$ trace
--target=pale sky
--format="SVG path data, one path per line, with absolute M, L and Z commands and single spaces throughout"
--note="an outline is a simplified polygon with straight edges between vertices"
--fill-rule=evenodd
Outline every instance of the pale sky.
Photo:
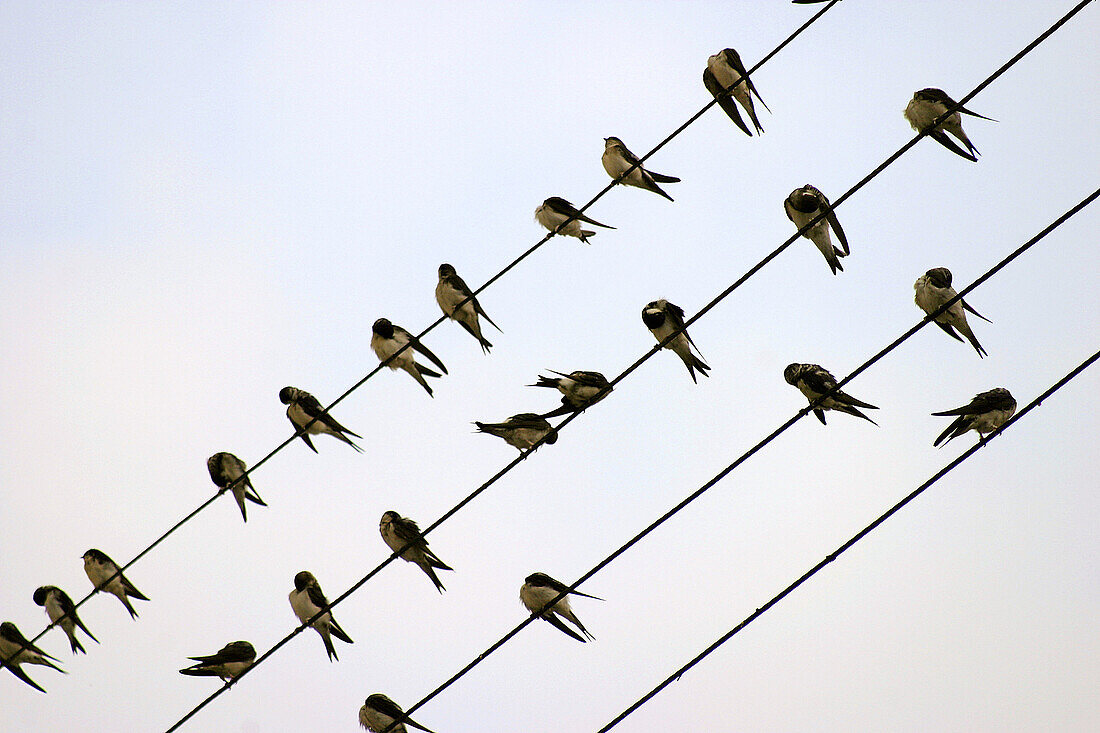
M 475 288 L 545 234 L 532 211 L 552 194 L 581 205 L 608 182 L 599 157 L 612 134 L 641 156 L 710 99 L 700 80 L 708 56 L 731 45 L 751 67 L 817 9 L 762 0 L 756 2 L 456 3 L 3 3 L 0 7 L 0 336 L 7 417 L 0 429 L 0 615 L 33 638 L 48 620 L 30 596 L 40 584 L 60 585 L 77 601 L 90 590 L 80 556 L 94 546 L 123 564 L 214 492 L 204 462 L 222 450 L 253 464 L 291 433 L 277 392 L 292 384 L 328 403 L 375 366 L 369 326 L 382 315 L 416 333 L 436 319 L 436 267 L 447 261 Z M 431 399 L 406 373 L 380 372 L 332 412 L 363 439 L 364 455 L 326 436 L 291 444 L 252 476 L 268 507 L 250 506 L 247 526 L 226 495 L 125 573 L 146 596 L 132 622 L 116 598 L 100 593 L 79 610 L 100 643 L 74 658 L 60 629 L 38 642 L 69 674 L 25 666 L 47 696 L 0 672 L 0 730 L 160 731 L 167 728 L 220 684 L 177 674 L 188 660 L 244 638 L 262 653 L 298 625 L 287 599 L 295 572 L 310 569 L 333 599 L 388 556 L 377 521 L 390 508 L 426 526 L 515 457 L 514 449 L 470 425 L 555 408 L 557 393 L 526 387 L 549 369 L 619 373 L 654 345 L 639 312 L 661 296 L 693 313 L 794 232 L 781 204 L 791 190 L 810 182 L 835 199 L 913 136 L 901 113 L 915 90 L 938 86 L 958 100 L 1068 10 L 1074 3 L 843 1 L 752 77 L 771 113 L 758 107 L 765 135 L 748 138 L 715 108 L 651 159 L 649 168 L 684 179 L 666 187 L 675 203 L 636 188 L 613 189 L 588 214 L 611 226 L 590 241 L 556 237 L 479 297 L 501 332 L 489 357 L 456 323 L 443 323 L 423 340 L 449 367 Z M 1100 168 L 1098 9 L 1088 8 L 966 106 L 999 122 L 965 118 L 964 128 L 983 155 L 975 165 L 925 139 L 837 210 L 852 250 L 835 278 L 812 243 L 801 239 L 690 329 L 712 373 L 695 386 L 674 353 L 659 353 L 561 434 L 428 537 L 451 567 L 442 596 L 413 564 L 395 562 L 333 612 L 354 642 L 332 664 L 309 629 L 190 721 L 187 731 L 354 731 L 364 697 L 379 691 L 408 708 L 526 617 L 517 591 L 534 570 L 570 583 L 807 404 L 781 377 L 788 362 L 817 362 L 842 377 L 920 319 L 911 284 L 930 267 L 949 266 L 961 288 L 1094 190 Z M 616 731 L 1084 731 L 1100 729 L 1100 564 L 1097 435 L 1100 431 L 1100 371 L 1084 374 L 619 726 Z M 597 640 L 583 645 L 538 621 L 413 716 L 438 733 L 595 731 L 974 442 L 974 433 L 933 449 L 947 419 L 929 416 L 1002 385 L 1024 405 L 1098 348 L 1097 206 L 1092 205 L 966 299 L 993 323 L 972 321 L 987 358 L 929 326 L 845 389 L 876 406 L 879 426 L 832 412 L 825 427 L 809 416 L 590 581 L 572 607 Z

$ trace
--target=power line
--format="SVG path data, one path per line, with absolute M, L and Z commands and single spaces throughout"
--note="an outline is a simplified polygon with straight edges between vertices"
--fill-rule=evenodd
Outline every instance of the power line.
M 731 293 L 744 282 L 799 238 L 800 233 L 796 233 L 715 298 L 691 318 L 687 320 L 681 329 L 671 334 L 651 349 L 623 372 L 610 382 L 603 392 L 605 394 L 661 349 L 681 332 L 696 321 Z M 569 588 L 571 590 L 628 549 L 650 531 L 689 503 L 745 460 L 789 427 L 832 393 L 829 392 L 807 407 L 737 461 L 713 481 L 683 502 L 630 542 Z M 998 69 L 937 119 L 937 123 L 945 118 L 955 110 L 963 105 L 1027 54 L 1088 4 L 1092 0 L 1083 0 L 1079 4 L 1012 58 Z M 257 658 L 251 667 L 232 681 L 217 690 L 205 699 L 165 732 L 171 733 L 217 697 L 253 668 L 262 662 L 300 633 L 313 621 L 323 613 L 322 611 L 295 629 L 264 654 Z M 529 451 L 521 454 L 423 531 L 421 535 L 425 536 L 470 502 L 527 457 L 547 439 L 545 437 L 535 443 Z M 944 312 L 955 302 L 967 294 L 975 287 L 994 273 L 990 272 L 980 281 L 976 282 L 928 316 L 895 342 L 882 351 L 850 375 L 839 382 L 835 389 L 837 390 L 918 330 L 929 321 Z M 415 705 L 409 708 L 406 712 L 411 713 L 441 692 L 522 629 L 536 617 L 532 616 L 485 652 L 480 655 L 477 659 Z M 921 132 L 908 142 L 839 198 L 833 205 L 834 208 L 839 205 L 895 161 L 925 136 L 926 132 Z M 1084 201 L 1003 261 L 994 270 L 998 270 L 1071 216 L 1100 195 L 1100 189 L 1092 194 Z M 406 547 L 392 554 L 378 566 L 345 592 L 330 603 L 329 608 L 332 608 L 361 587 L 397 557 Z M 580 412 L 574 412 L 567 417 L 551 432 L 555 433 L 575 418 Z M 800 231 L 806 230 L 825 217 L 824 212 L 806 224 Z M 745 73 L 749 75 L 765 61 L 773 56 L 774 52 Z M 809 25 L 809 21 L 791 36 L 791 39 Z M 712 100 L 703 111 L 714 105 L 716 101 Z M 639 160 L 639 165 L 647 158 L 648 154 Z M 600 195 L 612 188 L 610 184 Z M 699 112 L 688 124 L 703 113 Z M 378 371 L 382 365 L 378 366 L 372 374 Z M 822 12 L 832 6 L 831 2 Z M 559 229 L 568 223 L 568 221 L 560 225 Z M 929 129 L 936 129 L 934 124 Z M 819 13 L 811 22 L 821 15 Z M 566 594 L 558 595 L 559 599 Z M 779 48 L 791 40 L 787 40 Z M 581 211 L 590 204 L 586 204 Z M 442 318 L 435 323 L 442 322 Z M 549 237 L 544 237 L 544 241 Z
M 104 586 L 123 573 L 168 537 L 206 508 L 227 491 L 246 481 L 253 472 L 307 431 L 311 426 L 395 359 L 412 345 L 411 340 L 380 363 L 323 409 L 321 413 L 312 419 L 249 468 L 244 473 L 170 528 L 134 557 L 104 582 Z M 677 128 L 631 166 L 578 209 L 578 215 L 584 212 L 657 152 L 697 120 L 717 102 L 716 97 Z M 455 306 L 456 311 L 481 293 L 541 247 L 578 217 L 574 214 L 526 250 Z M 745 73 L 746 77 L 756 71 L 817 20 L 840 0 L 832 0 Z M 414 337 L 418 340 L 449 318 L 444 314 Z M 57 624 L 52 622 L 30 640 L 33 644 Z M 98 591 L 94 589 L 74 605 L 77 610 Z M 742 76 L 726 88 L 727 92 L 741 82 Z M 511 464 L 491 480 L 490 484 L 511 468 Z M 0 658 L 1 665 L 7 658 Z
M 578 208 L 578 214 L 571 216 L 516 258 L 455 306 L 456 311 L 474 298 L 550 240 L 645 162 L 653 155 L 678 136 L 719 101 L 714 98 L 641 157 L 622 174 L 602 189 L 586 203 Z M 223 493 L 240 482 L 306 431 L 313 424 L 411 346 L 411 341 L 379 364 L 322 410 L 319 414 L 247 470 L 239 478 L 178 523 L 145 550 L 119 570 L 119 575 L 157 544 L 207 506 Z M 727 92 L 760 68 L 829 10 L 838 0 L 833 0 L 800 26 L 769 53 L 726 88 Z M 526 459 L 527 454 L 520 455 L 421 533 L 425 535 L 462 508 L 521 461 Z M 331 603 L 331 608 L 363 585 L 399 555 L 400 551 L 392 555 Z M 254 661 L 253 666 L 257 665 L 307 627 L 308 621 Z M 220 689 L 168 730 L 174 730 L 234 682 L 237 678 Z M 446 320 L 447 316 L 441 316 L 414 337 L 418 340 Z M 679 332 L 676 332 L 652 349 L 652 353 L 656 353 Z M 576 412 L 565 419 L 555 430 L 559 429 L 575 417 Z M 77 608 L 93 595 L 94 591 L 77 603 Z M 35 637 L 36 641 L 51 628 L 52 624 Z M 806 226 L 812 226 L 819 218 Z
M 807 405 L 712 478 L 597 564 L 567 588 L 545 604 L 548 608 L 585 582 L 719 482 L 855 377 L 877 362 L 947 309 L 1071 217 L 1100 196 L 1100 188 L 1091 194 L 1005 258 L 940 308 L 928 315 L 837 383 L 835 387 Z M 405 711 L 410 714 L 435 697 L 481 662 L 538 617 L 532 614 L 455 674 Z
M 1006 430 L 1033 409 L 1100 358 L 1100 350 L 1090 357 L 1041 394 L 1003 425 L 978 442 L 939 471 L 850 539 L 823 559 L 716 641 L 638 700 L 603 727 L 596 733 L 606 733 L 673 682 L 788 595 L 823 568 L 862 539 L 952 470 Z

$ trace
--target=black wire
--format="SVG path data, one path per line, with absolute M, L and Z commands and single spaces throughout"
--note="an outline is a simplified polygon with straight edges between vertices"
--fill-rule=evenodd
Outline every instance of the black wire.
M 211 504 L 226 491 L 247 480 L 250 474 L 299 437 L 306 433 L 311 426 L 395 359 L 413 345 L 410 340 L 325 407 L 322 411 L 248 469 L 239 477 L 170 528 L 104 582 L 103 587 L 122 574 L 170 535 Z M 716 97 L 677 128 L 618 177 L 600 191 L 557 227 L 520 255 L 455 306 L 456 311 L 469 302 L 551 239 L 647 160 L 692 124 L 718 102 Z M 832 0 L 744 74 L 750 75 L 773 57 L 840 0 Z M 449 318 L 444 314 L 414 337 L 417 341 Z M 504 473 L 497 475 L 459 505 L 460 509 Z M 74 605 L 74 612 L 99 591 L 97 587 Z M 30 643 L 36 642 L 57 624 L 51 621 Z M 740 82 L 744 77 L 740 77 L 725 89 L 727 93 Z M 369 574 L 368 579 L 388 563 L 392 557 Z M 455 509 L 444 515 L 444 519 L 455 513 Z M 357 589 L 365 580 L 352 587 Z M 423 533 L 437 526 L 439 521 Z M 509 470 L 517 461 L 504 469 Z M 0 658 L 1 665 L 7 658 Z M 819 220 L 815 219 L 807 227 Z M 669 340 L 678 334 L 673 333 Z
M 1090 203 L 1100 196 L 1099 188 L 1003 259 L 977 280 L 866 361 L 833 388 L 810 403 L 703 485 L 625 543 L 543 606 L 552 606 L 639 542 L 658 527 L 703 494 L 831 396 L 852 379 L 877 362 L 971 291 Z M 410 714 L 447 688 L 538 617 L 533 614 L 405 712 Z
M 871 523 L 793 582 L 695 657 L 630 706 L 596 733 L 606 733 L 723 644 L 859 541 L 952 470 L 1006 430 L 1026 414 L 1100 358 L 1100 350 L 1090 357 L 1036 398 L 1008 421 L 952 461 Z
M 577 210 L 577 214 L 572 215 L 455 306 L 455 311 L 470 301 L 552 238 L 662 148 L 697 120 L 718 102 L 716 97 L 677 128 Z M 250 468 L 232 484 L 221 492 L 246 479 L 249 474 L 306 431 L 314 423 L 412 345 L 411 341 L 400 348 L 332 402 L 319 414 Z M 247 669 L 214 693 L 166 732 L 171 733 L 251 669 L 267 658 L 324 613 L 326 608 L 298 627 L 259 658 Z M 462 508 L 528 456 L 532 450 L 542 444 L 542 440 L 530 450 L 516 458 L 421 533 L 423 537 Z M 726 93 L 772 58 L 840 0 L 832 0 L 740 77 L 726 87 Z M 383 562 L 330 604 L 329 609 L 357 590 L 411 545 L 410 543 L 392 554 Z M 216 499 L 217 495 L 154 542 L 153 546 Z M 446 320 L 448 316 L 442 316 L 414 337 L 417 341 Z M 653 354 L 679 334 L 678 330 L 653 349 Z M 579 414 L 574 412 L 555 428 L 555 432 Z M 118 575 L 149 550 L 151 546 L 120 570 Z M 822 217 L 817 218 L 806 226 L 811 226 Z M 51 624 L 36 639 L 51 628 Z
M 799 237 L 801 233 L 822 219 L 827 214 L 823 212 L 780 246 L 725 290 L 717 296 L 694 316 L 686 321 L 683 327 L 664 339 L 613 380 L 609 384 L 600 394 L 605 394 L 678 335 L 710 310 L 766 264 L 776 257 Z M 944 312 L 955 302 L 971 291 L 975 287 L 1044 236 L 1050 231 L 1100 195 L 1100 189 L 1091 195 L 1087 199 L 1054 223 L 999 264 L 979 282 L 978 280 L 924 319 L 913 328 L 850 375 L 839 382 L 833 391 L 837 390 L 883 356 L 934 318 Z M 831 395 L 830 391 L 808 406 L 743 456 L 711 483 L 701 489 L 655 523 L 640 536 L 635 538 L 614 555 L 602 563 L 550 603 L 551 605 L 604 566 L 639 540 L 656 526 L 664 521 L 711 486 L 773 439 Z M 421 533 L 425 536 L 470 502 L 544 443 L 550 434 L 554 434 L 580 414 L 576 412 L 568 416 L 549 434 L 535 443 L 530 450 L 516 458 Z M 963 105 L 984 88 L 1027 54 L 1092 0 L 1083 0 L 1082 2 L 1040 36 L 998 69 L 953 107 L 937 119 L 942 120 L 954 110 Z M 413 712 L 463 675 L 527 625 L 536 616 L 532 616 L 483 653 L 469 665 L 415 705 L 408 709 L 407 713 Z M 917 135 L 844 194 L 833 204 L 833 208 L 839 205 L 897 159 L 929 132 L 925 130 Z M 394 553 L 351 588 L 332 602 L 329 608 L 337 604 L 364 584 L 400 554 L 406 548 L 402 547 L 400 551 Z M 233 681 L 218 689 L 165 733 L 170 733 L 176 729 L 240 678 L 243 674 Z M 320 612 L 307 622 L 298 627 L 255 662 L 253 667 L 265 659 L 299 633 L 310 623 L 324 612 Z M 610 186 L 599 194 L 610 190 Z M 713 99 L 707 108 L 714 104 Z M 806 27 L 805 24 L 796 34 Z M 934 124 L 929 130 L 936 129 Z M 567 221 L 558 227 L 565 226 Z M 443 317 L 436 322 L 442 322 Z M 692 120 L 697 119 L 698 113 Z M 765 60 L 775 54 L 772 53 Z M 760 63 L 752 69 L 758 68 Z
M 721 293 L 694 316 L 686 321 L 682 328 L 671 334 L 659 343 L 621 374 L 613 380 L 609 384 L 598 396 L 605 394 L 624 378 L 635 370 L 642 364 L 693 323 L 731 293 L 752 275 L 777 256 L 800 236 L 801 232 L 806 230 L 827 215 L 823 212 L 810 222 L 806 224 L 803 228 L 755 266 L 731 286 Z M 980 282 L 976 282 L 955 297 L 946 303 L 939 309 L 929 315 L 908 333 L 889 346 L 853 373 L 839 382 L 833 391 L 824 394 L 771 435 L 760 444 L 742 457 L 736 464 L 720 475 L 718 479 L 724 477 L 727 473 L 749 457 L 765 444 L 776 437 L 788 427 L 830 396 L 835 391 L 852 379 L 915 332 L 929 321 L 944 312 L 955 302 L 971 291 Z M 980 91 L 997 78 L 1061 26 L 1092 0 L 1084 0 L 1060 20 L 1007 62 L 980 84 L 970 93 L 964 97 L 937 119 L 936 125 L 956 109 L 962 106 Z M 431 531 L 470 502 L 486 489 L 520 462 L 526 459 L 530 453 L 547 441 L 548 435 L 536 442 L 527 452 L 522 454 L 507 465 L 491 478 L 422 532 L 422 536 L 426 536 Z M 936 128 L 935 124 L 917 135 L 905 145 L 844 194 L 833 204 L 834 208 L 838 206 L 903 154 L 931 130 Z M 469 665 L 407 711 L 409 713 L 413 712 L 464 674 L 522 629 L 536 617 L 532 615 L 531 617 L 483 653 Z M 1077 207 L 1070 213 L 1064 216 L 1055 224 L 1050 227 L 1032 241 L 1026 244 L 1003 261 L 992 271 L 983 278 L 982 282 L 1026 249 L 1043 236 L 1085 205 L 1093 200 L 1100 192 L 1096 191 L 1088 199 Z M 357 590 L 410 545 L 407 545 L 389 557 L 367 575 L 329 605 L 329 608 L 336 605 L 349 595 Z M 321 611 L 312 618 L 298 627 L 266 653 L 259 658 L 252 666 L 258 664 L 284 645 L 294 636 L 304 630 L 307 626 L 325 612 Z M 182 724 L 234 683 L 236 679 L 213 693 L 165 733 L 176 730 Z M 616 554 L 606 560 L 589 574 L 585 576 L 547 605 L 551 605 L 575 587 L 600 569 L 639 540 L 642 538 L 637 537 L 625 546 Z M 697 118 L 717 101 L 713 100 L 702 111 L 698 113 L 656 148 L 638 161 L 638 165 L 683 129 Z M 580 414 L 579 412 L 575 412 L 562 421 L 550 434 L 554 434 Z M 746 76 L 754 71 L 765 61 L 772 57 L 777 50 L 787 44 L 790 39 L 788 39 L 763 60 L 746 73 Z M 550 238 L 553 234 L 547 236 L 521 257 L 520 260 Z M 617 179 L 597 195 L 592 201 L 596 200 L 617 183 Z M 462 302 L 467 302 L 493 281 L 491 280 Z M 658 520 L 657 524 L 662 522 L 682 507 L 677 507 L 672 512 Z M 554 233 L 558 231 L 572 220 L 572 218 L 562 223 Z M 809 25 L 807 21 L 791 38 L 792 38 Z M 385 364 L 381 364 L 362 381 L 378 371 Z M 439 318 L 428 330 L 442 322 L 446 318 Z M 714 484 L 712 483 L 697 492 L 700 494 Z M 592 202 L 590 202 L 578 210 L 583 212 Z M 694 495 L 685 501 L 684 506 L 696 497 Z M 334 405 L 348 393 L 346 393 L 336 401 L 331 404 Z M 811 22 L 819 17 L 820 13 L 809 21 Z M 830 3 L 822 12 L 830 7 L 834 3 Z M 515 263 L 504 270 L 511 268 Z M 739 82 L 734 82 L 733 87 Z M 629 171 L 623 175 L 627 175 Z

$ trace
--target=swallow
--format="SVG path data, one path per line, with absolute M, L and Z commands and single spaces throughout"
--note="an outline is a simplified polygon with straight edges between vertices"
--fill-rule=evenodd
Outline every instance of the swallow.
M 605 170 L 611 178 L 624 185 L 638 187 L 658 194 L 671 201 L 675 200 L 661 189 L 658 183 L 674 183 L 681 182 L 679 178 L 656 173 L 643 168 L 638 158 L 616 137 L 609 137 L 605 139 L 605 150 L 602 156 L 602 163 Z M 633 167 L 630 173 L 622 176 Z
M 207 465 L 211 479 L 221 490 L 230 489 L 240 509 L 243 520 L 247 522 L 245 499 L 262 506 L 267 506 L 265 502 L 258 496 L 246 472 L 247 468 L 245 463 L 233 454 L 226 452 L 219 452 L 208 458 Z
M 501 438 L 521 452 L 531 449 L 533 445 L 546 436 L 545 444 L 554 444 L 557 439 L 557 432 L 552 430 L 551 426 L 544 417 L 533 413 L 522 413 L 510 417 L 507 421 L 500 423 L 490 423 L 474 422 L 478 432 L 490 434 Z
M 294 588 L 289 595 L 290 604 L 300 622 L 304 623 L 323 610 L 330 606 L 315 577 L 309 571 L 301 571 L 294 576 Z M 330 662 L 339 659 L 331 639 L 332 636 L 349 644 L 354 643 L 334 619 L 330 611 L 326 610 L 311 626 L 316 630 L 323 640 Z
M 484 353 L 488 354 L 492 344 L 483 337 L 479 322 L 479 315 L 483 317 L 500 332 L 500 329 L 485 312 L 464 281 L 456 272 L 452 265 L 446 263 L 439 265 L 438 272 L 439 279 L 435 291 L 436 300 L 445 316 L 457 322 L 469 333 L 477 339 Z
M 73 654 L 87 653 L 77 638 L 75 632 L 77 626 L 94 641 L 98 644 L 98 640 L 90 632 L 78 616 L 75 604 L 63 590 L 55 586 L 42 586 L 34 591 L 33 600 L 36 604 L 43 607 L 52 625 L 59 625 L 68 636 Z
M 383 540 L 393 552 L 397 552 L 404 547 L 409 546 L 400 556 L 404 560 L 417 564 L 433 583 L 438 592 L 442 593 L 445 589 L 434 569 L 453 571 L 453 569 L 438 558 L 433 551 L 428 548 L 428 542 L 422 535 L 415 521 L 401 516 L 395 511 L 384 512 L 381 518 L 379 528 Z
M 795 190 L 783 201 L 786 214 L 799 230 L 802 236 L 812 241 L 826 259 L 834 275 L 839 271 L 844 271 L 839 259 L 850 254 L 849 247 L 843 230 L 826 196 L 814 186 L 808 184 Z M 844 249 L 834 247 L 829 232 L 830 226 Z M 821 214 L 825 215 L 808 229 L 804 229 L 810 221 Z
M 562 394 L 562 406 L 541 416 L 545 419 L 583 410 L 601 400 L 611 391 L 610 384 L 603 374 L 593 371 L 575 371 L 568 374 L 550 370 L 554 374 L 560 375 L 556 378 L 539 375 L 537 382 L 532 386 L 558 389 Z
M 957 295 L 957 291 L 952 286 L 952 273 L 945 266 L 928 270 L 924 275 L 917 279 L 914 285 L 916 304 L 927 314 L 931 314 Z M 955 328 L 966 337 L 981 357 L 988 354 L 976 338 L 967 322 L 966 310 L 985 321 L 992 323 L 968 305 L 963 299 L 959 299 L 945 311 L 935 318 L 935 323 L 948 335 L 961 342 L 962 338 L 955 332 Z
M 394 357 L 388 364 L 390 370 L 405 369 L 431 396 L 435 395 L 423 376 L 439 378 L 441 374 L 414 361 L 414 351 L 421 353 L 440 369 L 443 374 L 449 373 L 441 360 L 410 333 L 402 327 L 392 324 L 387 318 L 379 318 L 372 326 L 371 348 L 382 362 Z M 397 354 L 406 345 L 410 346 Z
M 927 134 L 946 148 L 960 156 L 976 163 L 979 153 L 962 129 L 960 112 L 969 115 L 990 121 L 996 121 L 960 106 L 938 125 L 934 129 L 932 126 L 936 119 L 945 113 L 957 104 L 943 90 L 935 88 L 926 88 L 915 93 L 903 113 L 913 129 L 922 134 Z M 945 132 L 951 134 L 967 147 L 965 151 L 946 136 Z
M 279 396 L 282 403 L 288 405 L 286 414 L 297 432 L 309 425 L 299 436 L 312 451 L 318 453 L 311 440 L 310 435 L 328 434 L 339 439 L 361 453 L 364 450 L 346 436 L 363 437 L 342 426 L 331 414 L 327 413 L 316 398 L 311 393 L 289 386 L 280 390 Z
M 933 416 L 958 416 L 940 435 L 933 444 L 937 447 L 971 430 L 977 431 L 979 435 L 979 442 L 984 442 L 984 436 L 1000 427 L 1012 417 L 1017 407 L 1016 401 L 1007 389 L 999 387 L 976 395 L 968 405 L 950 410 L 932 413 Z
M 598 600 L 602 599 L 574 590 L 569 592 L 567 586 L 543 573 L 537 572 L 528 576 L 520 590 L 520 598 L 522 603 L 532 614 L 536 614 L 564 633 L 583 643 L 588 639 L 594 640 L 594 638 L 577 618 L 570 608 L 568 596 L 564 596 L 550 607 L 546 607 L 553 599 L 563 592 Z M 585 636 L 578 634 L 564 623 L 561 618 L 568 620 L 576 626 Z
M 642 320 L 652 333 L 658 342 L 662 342 L 673 333 L 679 331 L 679 333 L 663 347 L 675 352 L 685 364 L 694 383 L 697 383 L 696 369 L 700 375 L 710 377 L 707 373 L 711 368 L 702 361 L 701 357 L 691 353 L 692 346 L 698 353 L 698 347 L 684 328 L 684 310 L 664 299 L 647 303 L 642 312 Z
M 811 403 L 837 386 L 837 381 L 831 373 L 819 365 L 792 363 L 784 369 L 784 378 L 787 383 L 797 387 Z M 857 408 L 880 409 L 875 406 L 857 399 L 842 391 L 836 391 L 823 401 L 814 407 L 813 411 L 823 425 L 826 424 L 824 410 L 837 410 L 864 419 L 878 425 Z
M 406 725 L 410 726 L 429 733 L 434 733 L 405 715 L 404 710 L 384 694 L 376 693 L 367 697 L 364 704 L 359 711 L 359 721 L 362 726 L 373 733 L 381 733 L 386 730 L 390 733 L 407 733 Z
M 546 199 L 535 211 L 535 219 L 551 232 L 579 238 L 583 242 L 588 244 L 587 237 L 595 236 L 596 232 L 581 229 L 581 221 L 597 226 L 610 229 L 615 228 L 596 221 L 583 214 L 565 199 L 556 196 Z M 568 220 L 570 221 L 558 233 L 557 228 Z
M 733 122 L 749 136 L 753 134 L 742 120 L 734 100 L 740 103 L 748 114 L 758 134 L 763 133 L 750 95 L 754 93 L 761 103 L 770 112 L 750 79 L 737 51 L 731 48 L 727 48 L 707 58 L 707 66 L 703 74 L 704 85 Z
M 217 676 L 225 682 L 229 682 L 238 676 L 253 663 L 256 657 L 256 652 L 252 644 L 247 641 L 236 641 L 228 644 L 213 655 L 188 657 L 196 663 L 186 668 L 179 670 L 180 674 L 191 676 Z
M 149 600 L 122 574 L 117 564 L 103 552 L 94 548 L 88 550 L 83 556 L 85 572 L 92 583 L 96 591 L 107 591 L 117 596 L 129 613 L 132 619 L 137 619 L 138 615 L 128 600 L 128 596 L 145 601 Z
M 59 661 L 27 640 L 12 622 L 6 621 L 0 624 L 0 664 L 8 668 L 14 675 L 27 684 L 45 694 L 45 689 L 38 685 L 21 669 L 20 664 L 32 664 L 46 666 L 65 674 L 64 670 L 54 664 L 50 660 Z

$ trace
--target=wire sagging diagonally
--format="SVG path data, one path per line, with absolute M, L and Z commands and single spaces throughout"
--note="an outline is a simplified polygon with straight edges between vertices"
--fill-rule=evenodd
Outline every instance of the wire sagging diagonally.
M 964 452 L 880 516 L 756 610 L 733 628 L 635 702 L 596 733 L 606 733 L 681 676 L 796 589 L 823 568 L 862 539 L 947 474 L 1010 427 L 1100 358 L 1100 350 L 1090 357 L 1037 397 L 1008 421 Z
M 844 385 L 888 354 L 943 312 L 1013 260 L 1100 196 L 1100 188 L 1092 193 L 998 263 L 977 280 L 959 292 L 957 296 L 923 319 L 862 364 L 850 374 L 837 382 L 836 386 L 803 408 L 708 481 L 605 558 L 546 604 L 549 608 L 615 560 L 677 513 L 701 496 L 806 415 Z M 539 616 L 531 615 L 480 654 L 471 662 L 406 711 L 410 714 L 435 697 L 479 664 Z
M 956 107 L 964 104 L 1027 54 L 1071 18 L 1092 0 L 1084 0 L 1052 26 L 1041 34 L 1026 47 L 992 74 L 959 102 Z M 796 233 L 729 287 L 715 298 L 694 316 L 686 321 L 682 330 L 687 328 L 715 306 L 760 269 L 798 239 L 800 234 Z M 421 535 L 425 536 L 470 502 L 531 454 L 527 452 L 514 459 L 497 473 L 423 531 Z M 843 195 L 833 204 L 834 208 L 839 205 L 881 172 L 920 140 L 924 133 L 917 135 Z M 951 300 L 938 310 L 930 314 L 907 334 L 902 337 L 858 370 L 837 384 L 837 390 L 852 378 L 891 350 L 917 330 L 936 316 L 945 311 L 956 300 Z M 531 617 L 511 634 L 482 655 L 472 664 L 427 697 L 406 711 L 411 713 L 440 692 L 482 659 L 497 648 L 521 628 L 531 621 L 535 617 Z M 660 351 L 662 347 L 674 338 L 680 331 L 671 334 L 663 341 L 655 346 L 637 361 L 611 382 L 607 390 L 609 390 L 634 371 L 649 358 Z M 1040 239 L 1048 232 L 1096 198 L 1100 191 L 1097 191 L 1073 210 L 1065 215 L 1058 221 L 1019 250 L 997 266 L 998 269 Z M 396 558 L 398 553 L 394 553 L 343 594 L 336 598 L 328 607 L 332 608 L 361 587 L 391 561 Z M 215 691 L 168 730 L 168 732 L 176 730 L 186 721 L 223 692 L 237 680 L 233 681 Z M 264 661 L 296 635 L 308 627 L 308 621 L 298 627 L 255 661 L 253 667 Z M 765 440 L 765 442 L 769 442 L 780 433 L 811 410 L 814 405 L 810 405 Z M 720 476 L 716 478 L 715 482 L 758 450 L 763 445 L 758 445 Z M 574 419 L 580 413 L 573 413 L 555 428 L 555 432 L 559 430 Z M 957 298 L 961 298 L 971 291 L 978 283 L 975 284 L 959 293 Z M 657 522 L 662 522 L 682 507 L 677 507 L 670 513 Z M 621 550 L 624 551 L 641 537 L 638 537 Z M 537 443 L 532 448 L 536 448 L 544 442 L 545 438 Z M 610 558 L 593 572 L 597 571 L 613 558 Z M 591 576 L 586 576 L 576 583 L 580 583 Z M 812 226 L 814 222 L 810 222 L 804 228 Z M 991 276 L 992 272 L 987 274 L 983 280 Z M 698 492 L 700 494 L 713 483 Z M 820 400 L 827 398 L 828 394 L 822 396 Z M 694 500 L 692 496 L 687 501 Z M 820 215 L 815 221 L 821 219 Z M 752 69 L 758 69 L 758 65 Z M 545 241 L 549 237 L 543 237 Z M 443 318 L 436 322 L 442 322 Z M 606 190 L 610 190 L 610 185 Z M 565 226 L 564 222 L 561 226 Z
M 162 534 L 125 564 L 120 566 L 117 572 L 106 580 L 103 586 L 122 574 L 178 529 L 186 524 L 225 493 L 248 479 L 252 473 L 303 434 L 318 420 L 355 391 L 410 347 L 411 341 L 397 350 L 325 407 L 322 412 L 252 465 L 239 477 L 229 485 L 223 488 Z M 718 102 L 714 98 L 644 155 L 635 163 L 578 209 L 578 214 L 583 213 L 653 155 L 679 135 Z M 540 248 L 577 218 L 574 214 L 513 260 L 455 306 L 456 311 L 477 296 Z M 745 76 L 751 75 L 815 22 L 840 0 L 833 0 L 800 26 L 754 66 L 746 72 Z M 441 316 L 415 336 L 418 340 L 448 319 Z M 29 641 L 35 643 L 57 624 L 52 622 Z M 77 610 L 98 591 L 94 589 L 74 605 Z M 727 87 L 727 91 L 741 82 L 740 78 Z M 0 666 L 6 660 L 0 657 Z

